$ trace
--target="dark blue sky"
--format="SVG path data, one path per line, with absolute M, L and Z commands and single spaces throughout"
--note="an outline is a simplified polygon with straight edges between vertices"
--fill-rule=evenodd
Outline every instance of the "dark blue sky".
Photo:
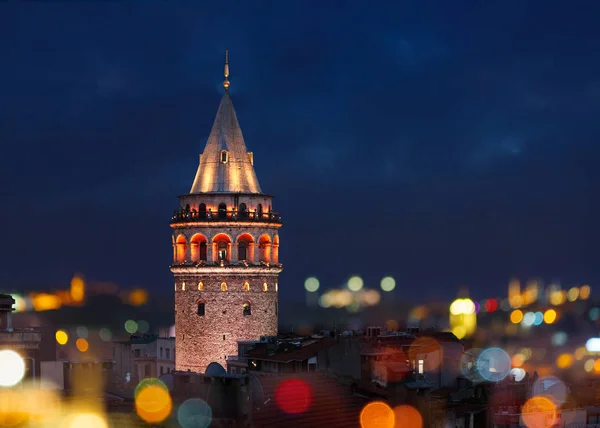
M 424 2 L 382 2 L 367 9 L 364 2 L 122 2 L 10 2 L 0 4 L 0 122 L 2 198 L 0 248 L 0 289 L 66 285 L 76 270 L 90 279 L 113 281 L 124 287 L 140 285 L 169 294 L 172 290 L 169 216 L 177 205 L 176 196 L 189 190 L 221 96 L 223 51 L 230 49 L 232 97 L 263 191 L 277 196 L 274 207 L 284 215 L 280 255 L 285 268 L 280 281 L 281 299 L 290 300 L 303 296 L 303 279 L 315 274 L 325 287 L 341 285 L 352 273 L 364 276 L 367 286 L 377 286 L 383 275 L 393 275 L 398 281 L 396 293 L 414 301 L 453 296 L 459 285 L 467 284 L 475 298 L 504 293 L 509 276 L 557 278 L 568 284 L 600 281 L 598 220 L 599 216 L 600 60 L 599 1 L 469 2 L 440 0 Z

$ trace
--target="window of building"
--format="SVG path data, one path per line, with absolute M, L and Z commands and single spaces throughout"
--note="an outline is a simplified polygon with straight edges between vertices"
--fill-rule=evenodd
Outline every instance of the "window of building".
M 205 314 L 205 303 L 201 301 L 197 303 L 197 315 L 200 316 L 204 316 Z
M 228 152 L 226 150 L 222 150 L 224 151 L 221 151 L 221 161 L 222 163 L 226 163 L 228 160 Z
M 419 361 L 418 359 L 418 372 L 419 374 L 423 374 L 424 372 L 424 360 L 420 359 Z
M 227 290 L 227 284 L 224 282 L 222 282 L 221 285 L 221 291 L 226 292 Z
M 263 209 L 262 204 L 258 204 L 257 209 L 257 213 L 259 218 L 261 218 L 263 214 Z
M 150 377 L 151 373 L 150 364 L 145 364 L 144 369 L 144 373 L 145 377 Z
M 227 208 L 225 203 L 220 203 L 218 207 L 218 217 L 221 218 L 225 218 L 227 215 Z
M 206 216 L 206 205 L 203 203 L 202 202 L 199 206 L 199 217 L 201 218 L 205 218 Z
M 226 339 L 226 336 L 225 335 L 221 336 L 223 337 L 223 341 L 227 340 Z
M 245 218 L 248 216 L 247 207 L 245 203 L 241 203 L 239 206 L 239 213 L 240 217 Z
M 163 366 L 160 366 L 160 373 L 161 377 L 164 373 L 163 369 L 164 370 Z
M 246 260 L 247 258 L 247 253 L 248 245 L 247 243 L 242 241 L 243 242 L 239 242 L 238 247 L 238 260 Z
M 227 259 L 227 242 L 221 241 L 218 245 L 218 254 L 219 260 L 221 260 L 223 261 Z
M 185 291 L 185 281 L 184 283 L 183 281 L 181 290 L 184 291 Z
M 245 282 L 244 285 L 244 291 L 250 291 L 250 286 L 248 282 Z
M 263 286 L 263 291 L 266 292 L 268 291 L 268 287 L 267 283 L 264 283 Z
M 165 353 L 166 351 L 166 359 L 169 360 L 170 358 L 170 348 L 166 348 Z
M 243 304 L 243 315 L 246 316 L 250 316 L 251 314 L 251 307 L 250 303 L 247 302 Z
M 160 359 L 164 358 L 163 357 L 163 347 L 160 347 Z
M 140 356 L 140 351 L 139 349 L 135 349 L 134 352 L 134 357 L 139 358 Z
M 206 261 L 207 259 L 207 246 L 206 242 L 201 242 L 199 248 L 199 259 L 202 260 Z
M 198 291 L 203 291 L 204 289 L 204 285 L 202 281 L 201 280 L 198 284 Z

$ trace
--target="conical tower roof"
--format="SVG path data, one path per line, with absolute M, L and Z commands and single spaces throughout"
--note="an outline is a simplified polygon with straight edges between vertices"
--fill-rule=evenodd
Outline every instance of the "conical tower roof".
M 253 166 L 253 155 L 247 151 L 242 133 L 228 89 L 230 83 L 227 79 L 229 72 L 227 59 L 225 69 L 225 92 L 222 98 L 209 136 L 203 152 L 200 156 L 200 162 L 190 193 L 205 193 L 209 192 L 232 193 L 262 193 Z

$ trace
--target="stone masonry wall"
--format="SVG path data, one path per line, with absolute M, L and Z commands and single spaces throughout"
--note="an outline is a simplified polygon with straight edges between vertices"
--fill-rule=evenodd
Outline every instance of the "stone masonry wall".
M 277 274 L 266 274 L 247 276 L 240 274 L 229 274 L 205 276 L 199 275 L 177 275 L 175 279 L 176 283 L 175 299 L 176 311 L 175 315 L 176 331 L 176 370 L 204 373 L 208 363 L 217 362 L 226 368 L 226 355 L 237 355 L 237 340 L 257 340 L 262 336 L 273 336 L 277 334 L 278 306 L 278 294 L 276 290 Z M 197 316 L 197 304 L 200 299 L 205 303 L 205 316 Z M 247 301 L 251 306 L 251 315 L 243 316 L 243 305 Z M 201 280 L 204 285 L 204 291 L 198 291 L 198 284 Z M 227 283 L 227 291 L 221 291 L 221 282 Z M 250 285 L 250 291 L 243 291 L 246 280 Z M 263 283 L 268 283 L 268 291 L 263 291 Z M 184 291 L 181 286 L 184 281 L 186 286 Z

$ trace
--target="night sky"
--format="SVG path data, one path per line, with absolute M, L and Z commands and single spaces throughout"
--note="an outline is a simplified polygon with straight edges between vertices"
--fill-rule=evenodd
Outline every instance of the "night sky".
M 365 8 L 366 2 L 303 1 L 201 2 L 74 2 L 54 3 L 9 1 L 0 5 L 0 100 L 1 182 L 0 289 L 13 290 L 65 287 L 76 271 L 90 280 L 113 281 L 123 287 L 144 286 L 156 293 L 172 294 L 170 216 L 178 204 L 176 196 L 188 192 L 222 95 L 224 49 L 230 49 L 232 99 L 264 193 L 275 195 L 274 209 L 283 215 L 280 256 L 285 269 L 280 280 L 280 297 L 287 302 L 302 298 L 304 278 L 316 275 L 324 288 L 341 286 L 352 273 L 364 276 L 366 286 L 377 287 L 384 274 L 397 278 L 396 294 L 414 302 L 453 297 L 460 285 L 468 285 L 474 298 L 505 295 L 509 277 L 559 279 L 566 285 L 600 281 L 599 185 L 600 125 L 600 1 L 470 2 L 439 0 Z

